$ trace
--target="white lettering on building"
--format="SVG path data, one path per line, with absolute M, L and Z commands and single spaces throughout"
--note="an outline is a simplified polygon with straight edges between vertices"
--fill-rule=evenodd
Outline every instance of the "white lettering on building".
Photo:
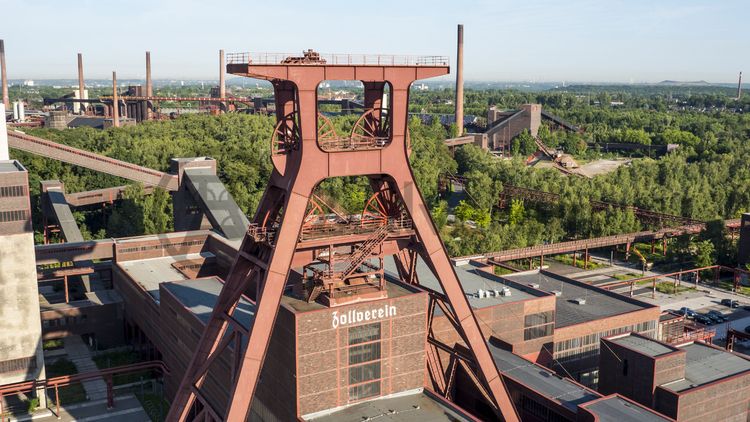
M 354 309 L 339 313 L 339 311 L 333 311 L 332 316 L 332 326 L 335 330 L 338 326 L 343 326 L 387 318 L 397 315 L 397 308 L 392 305 L 384 305 L 381 307 L 363 311 Z

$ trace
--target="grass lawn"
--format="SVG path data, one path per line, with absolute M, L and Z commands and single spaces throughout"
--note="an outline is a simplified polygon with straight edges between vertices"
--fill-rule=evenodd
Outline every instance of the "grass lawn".
M 79 383 L 63 387 L 60 387 L 58 392 L 59 396 L 60 404 L 63 405 L 81 402 L 86 400 L 86 395 L 84 387 Z M 54 377 L 66 375 L 73 375 L 79 373 L 73 362 L 65 358 L 61 358 L 46 366 L 46 370 L 47 376 L 51 378 Z M 48 394 L 54 406 L 55 403 L 55 391 L 53 387 L 48 390 Z
M 137 353 L 129 351 L 122 351 L 120 352 L 113 352 L 101 354 L 93 357 L 93 359 L 99 369 L 105 369 L 125 365 L 133 364 L 141 361 L 138 356 Z M 113 376 L 113 385 L 120 385 L 132 383 L 151 378 L 153 377 L 151 371 L 143 371 Z
M 53 339 L 51 340 L 47 340 L 43 342 L 43 350 L 47 351 L 50 350 L 55 350 L 60 349 L 64 347 L 64 343 L 63 339 Z
M 720 288 L 731 291 L 734 288 L 733 283 L 731 280 L 720 280 L 718 284 Z M 737 293 L 745 295 L 750 295 L 750 287 L 740 285 L 737 291 Z
M 656 285 L 656 290 L 661 293 L 668 294 L 679 294 L 688 291 L 695 290 L 695 288 L 693 287 L 682 285 L 675 286 L 673 282 L 658 282 Z
M 584 258 L 580 257 L 575 260 L 575 265 L 577 268 L 586 269 L 592 270 L 606 267 L 606 265 L 595 262 L 590 260 L 588 264 L 587 268 L 584 268 L 585 264 L 583 259 Z M 574 260 L 572 256 L 568 255 L 558 255 L 552 258 L 556 261 L 564 264 L 573 266 L 574 264 Z
M 503 275 L 512 274 L 515 272 L 511 270 L 503 267 L 497 266 L 495 266 L 494 270 L 494 274 L 497 275 Z
M 136 396 L 151 420 L 155 422 L 160 422 L 165 420 L 170 404 L 161 395 L 152 393 L 143 393 L 145 394 L 135 393 Z
M 628 273 L 624 274 L 613 274 L 612 277 L 622 281 L 634 279 L 640 277 L 640 275 L 632 273 Z

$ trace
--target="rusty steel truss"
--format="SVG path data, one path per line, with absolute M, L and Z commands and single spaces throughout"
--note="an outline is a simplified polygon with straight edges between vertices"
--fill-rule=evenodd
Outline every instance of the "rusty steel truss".
M 228 73 L 271 81 L 274 87 L 277 124 L 271 138 L 271 155 L 274 171 L 172 404 L 167 420 L 245 420 L 250 410 L 280 304 L 291 268 L 305 268 L 302 282 L 294 287 L 304 298 L 333 306 L 345 302 L 354 293 L 360 300 L 377 299 L 384 295 L 383 256 L 393 255 L 402 281 L 417 284 L 416 263 L 418 255 L 438 278 L 444 293 L 431 292 L 432 301 L 448 315 L 466 347 L 442 344 L 428 335 L 429 355 L 440 350 L 458 357 L 498 415 L 509 421 L 519 420 L 498 369 L 418 188 L 409 164 L 410 148 L 407 129 L 409 88 L 413 81 L 448 74 L 448 59 L 432 57 L 368 56 L 358 61 L 357 57 L 323 56 L 307 52 L 304 57 L 247 54 L 229 55 Z M 364 113 L 350 133 L 340 135 L 318 111 L 317 86 L 324 80 L 360 80 L 364 85 Z M 361 215 L 349 216 L 339 213 L 313 192 L 320 182 L 332 177 L 367 176 L 374 194 L 366 204 Z M 215 409 L 201 389 L 212 364 L 225 348 L 234 346 L 235 356 L 227 409 Z M 256 299 L 256 315 L 251 328 L 244 328 L 232 315 L 242 295 Z M 433 386 L 444 391 L 454 375 L 426 359 Z M 382 101 L 386 93 L 391 101 Z

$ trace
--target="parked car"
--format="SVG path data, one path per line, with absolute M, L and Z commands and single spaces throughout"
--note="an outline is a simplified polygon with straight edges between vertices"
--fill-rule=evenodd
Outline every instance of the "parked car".
M 693 318 L 696 316 L 696 312 L 686 307 L 682 307 L 681 309 L 680 307 L 679 313 L 686 316 L 688 318 Z
M 746 326 L 744 331 L 749 334 L 750 334 L 750 326 Z
M 712 310 L 708 312 L 708 316 L 713 319 L 718 320 L 718 322 L 724 322 L 728 321 L 728 317 L 727 317 L 720 312 L 715 310 Z
M 739 304 L 737 300 L 727 299 L 722 299 L 720 303 L 725 306 L 727 306 L 733 308 L 738 308 L 739 306 Z
M 699 323 L 705 325 L 713 325 L 713 320 L 707 316 L 702 314 L 695 314 L 694 316 L 694 320 Z

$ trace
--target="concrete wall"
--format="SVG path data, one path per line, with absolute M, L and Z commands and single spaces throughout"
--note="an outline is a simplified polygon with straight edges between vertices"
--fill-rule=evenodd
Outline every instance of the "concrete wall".
M 6 161 L 1 163 L 9 170 L 0 172 L 0 187 L 22 186 L 20 194 L 4 194 L 0 201 L 0 210 L 25 213 L 25 218 L 14 221 L 0 221 L 0 301 L 0 368 L 0 384 L 45 378 L 42 342 L 41 321 L 33 234 L 31 226 L 30 204 L 28 194 L 28 175 L 19 163 Z

